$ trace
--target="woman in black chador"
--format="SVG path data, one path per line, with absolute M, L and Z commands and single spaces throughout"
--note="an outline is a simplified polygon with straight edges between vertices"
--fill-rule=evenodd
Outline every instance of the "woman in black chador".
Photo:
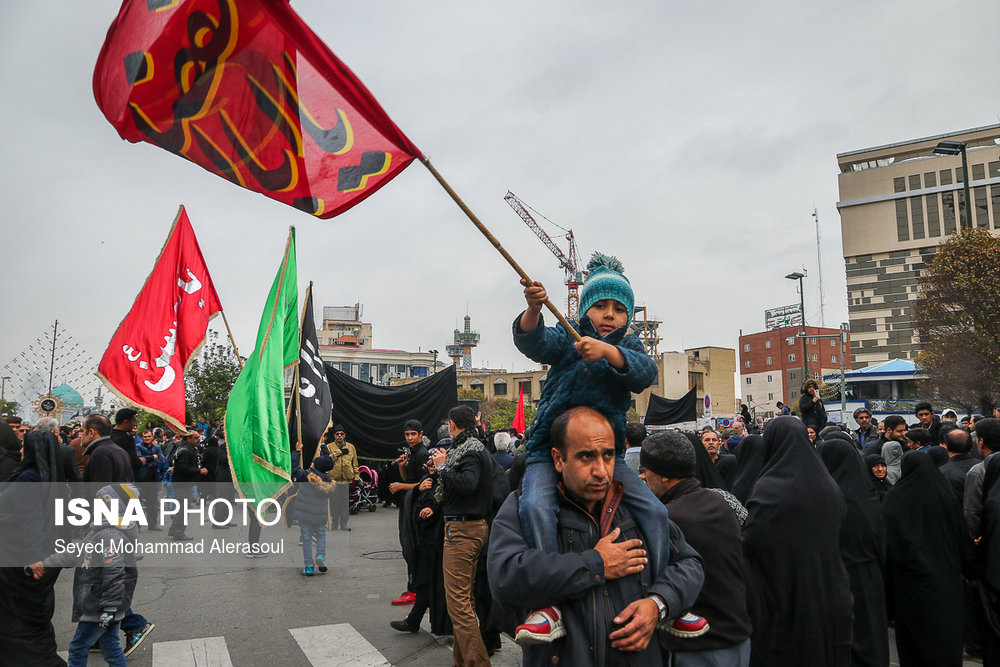
M 841 531 L 840 543 L 841 555 L 849 577 L 854 603 L 853 637 L 851 643 L 851 666 L 886 667 L 889 663 L 889 653 L 884 576 L 885 544 L 885 523 L 878 497 L 869 481 L 870 473 L 860 454 L 853 445 L 839 439 L 830 439 L 823 442 L 817 450 L 824 464 L 842 492 L 848 508 Z
M 751 638 L 751 665 L 774 667 L 842 667 L 850 664 L 850 643 L 852 631 L 852 600 L 849 580 L 840 553 L 840 533 L 846 508 L 842 493 L 811 446 L 803 423 L 795 417 L 783 416 L 771 420 L 763 430 L 763 466 L 747 501 L 748 517 L 743 530 L 744 557 L 749 610 L 753 626 Z
M 900 667 L 961 667 L 963 653 L 963 571 L 968 570 L 973 560 L 973 546 L 964 523 L 961 510 L 947 484 L 929 456 L 925 452 L 911 451 L 902 456 L 900 479 L 886 494 L 883 504 L 887 527 L 887 566 L 895 612 L 895 637 Z

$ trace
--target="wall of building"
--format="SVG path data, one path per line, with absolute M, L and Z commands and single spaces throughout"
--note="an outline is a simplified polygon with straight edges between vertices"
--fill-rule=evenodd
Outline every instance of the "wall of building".
M 912 306 L 919 293 L 918 280 L 923 267 L 932 259 L 939 244 L 946 241 L 964 219 L 964 192 L 961 156 L 934 156 L 933 149 L 941 140 L 966 141 L 973 225 L 1000 235 L 1000 147 L 1000 124 L 838 154 L 841 221 L 844 257 L 846 261 L 849 315 L 853 335 L 852 356 L 857 367 L 893 358 L 914 359 L 920 348 L 912 326 Z
M 800 326 L 791 326 L 739 336 L 740 387 L 742 396 L 749 406 L 760 414 L 762 410 L 773 410 L 777 401 L 788 403 L 798 400 L 801 386 L 805 379 L 805 370 L 802 361 L 802 339 L 795 337 L 803 330 Z M 814 378 L 840 371 L 840 344 L 838 339 L 828 336 L 840 336 L 837 328 L 806 326 L 806 349 L 809 356 L 809 376 Z M 845 369 L 850 371 L 853 367 L 849 352 L 844 355 Z M 845 350 L 850 350 L 852 332 L 848 334 Z

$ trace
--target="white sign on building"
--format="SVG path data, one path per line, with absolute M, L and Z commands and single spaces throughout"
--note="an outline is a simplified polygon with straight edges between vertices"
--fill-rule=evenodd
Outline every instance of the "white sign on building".
M 773 330 L 789 326 L 802 326 L 802 314 L 799 303 L 791 305 L 765 310 L 765 326 L 767 330 Z

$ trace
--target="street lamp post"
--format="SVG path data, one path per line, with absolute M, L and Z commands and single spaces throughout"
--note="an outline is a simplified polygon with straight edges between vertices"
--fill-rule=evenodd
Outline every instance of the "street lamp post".
M 972 227 L 972 216 L 971 214 L 972 202 L 970 195 L 969 177 L 967 163 L 967 143 L 962 141 L 945 140 L 940 142 L 933 150 L 933 153 L 937 155 L 957 155 L 961 153 L 965 204 L 965 227 L 971 229 Z
M 838 338 L 839 342 L 840 366 L 840 387 L 841 409 L 841 423 L 846 422 L 846 384 L 845 363 L 844 358 L 846 341 L 849 330 L 849 324 L 842 323 L 838 334 L 817 334 L 812 337 L 819 338 Z M 794 336 L 805 339 L 806 335 L 804 331 Z M 791 341 L 791 337 L 787 340 Z
M 437 356 L 439 353 L 439 351 L 435 349 L 431 350 L 428 351 L 434 355 L 434 369 L 433 374 L 436 374 L 437 370 L 436 371 L 437 361 Z
M 804 298 L 803 279 L 806 275 L 801 272 L 793 272 L 785 276 L 786 279 L 797 280 L 799 288 L 800 300 L 801 332 L 803 355 L 804 371 L 805 379 L 809 380 L 808 356 L 806 332 L 806 326 L 804 310 Z
M 3 376 L 0 380 L 0 403 L 5 402 L 5 385 L 6 381 L 10 380 L 12 378 L 9 376 Z

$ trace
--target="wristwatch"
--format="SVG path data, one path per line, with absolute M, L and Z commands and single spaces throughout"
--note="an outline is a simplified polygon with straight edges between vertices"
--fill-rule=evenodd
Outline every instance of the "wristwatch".
M 661 622 L 666 620 L 668 609 L 667 605 L 658 594 L 652 594 L 647 597 L 652 600 L 656 605 L 658 610 L 658 620 Z

